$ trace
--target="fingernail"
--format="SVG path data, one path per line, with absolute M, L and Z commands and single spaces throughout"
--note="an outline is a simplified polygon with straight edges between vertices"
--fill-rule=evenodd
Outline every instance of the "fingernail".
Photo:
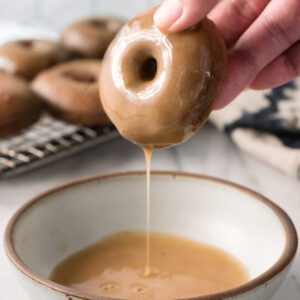
M 180 0 L 167 0 L 163 2 L 163 3 L 157 10 L 154 16 L 154 21 L 158 27 L 166 29 L 170 28 L 175 22 L 179 19 L 183 12 L 183 8 L 179 1 Z

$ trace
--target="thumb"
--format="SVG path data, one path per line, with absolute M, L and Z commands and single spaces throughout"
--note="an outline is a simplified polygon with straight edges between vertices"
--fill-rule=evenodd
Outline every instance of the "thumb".
M 186 29 L 196 24 L 205 17 L 216 4 L 219 0 L 165 0 L 161 6 L 159 7 L 154 16 L 154 21 L 160 28 L 167 29 L 171 31 L 178 31 Z

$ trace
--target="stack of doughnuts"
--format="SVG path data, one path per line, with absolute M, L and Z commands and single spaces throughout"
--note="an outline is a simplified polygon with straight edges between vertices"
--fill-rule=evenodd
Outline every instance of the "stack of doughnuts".
M 51 115 L 64 121 L 89 126 L 111 124 L 102 107 L 98 91 L 98 79 L 102 58 L 110 42 L 125 23 L 121 20 L 109 18 L 90 18 L 72 24 L 65 29 L 61 35 L 60 43 L 38 39 L 13 41 L 0 46 L 0 139 L 18 134 L 38 120 L 44 107 Z

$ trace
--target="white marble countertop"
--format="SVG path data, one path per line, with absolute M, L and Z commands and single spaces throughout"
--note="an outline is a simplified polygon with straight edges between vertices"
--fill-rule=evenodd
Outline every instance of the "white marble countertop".
M 300 233 L 300 182 L 281 173 L 240 152 L 229 140 L 210 125 L 206 125 L 196 136 L 186 143 L 174 148 L 159 151 L 154 153 L 152 166 L 154 170 L 172 170 L 206 174 L 226 179 L 240 184 L 255 190 L 272 200 L 283 208 L 290 215 Z M 25 202 L 37 194 L 55 186 L 75 179 L 98 174 L 119 171 L 144 169 L 144 159 L 142 151 L 137 147 L 122 139 L 118 138 L 108 143 L 76 155 L 51 165 L 18 177 L 0 181 L 0 238 L 3 239 L 3 235 L 6 224 L 13 212 Z M 0 251 L 0 300 L 28 300 L 10 272 L 9 264 L 4 253 L 2 245 Z M 295 300 L 300 299 L 300 256 L 298 251 L 295 263 L 292 268 L 287 279 L 272 300 Z

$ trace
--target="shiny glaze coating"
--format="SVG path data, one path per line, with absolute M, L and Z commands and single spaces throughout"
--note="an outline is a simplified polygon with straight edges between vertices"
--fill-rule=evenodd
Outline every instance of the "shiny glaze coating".
M 25 79 L 28 80 L 32 79 L 36 74 L 42 70 L 62 61 L 66 60 L 69 56 L 66 50 L 62 48 L 62 46 L 57 43 L 49 41 L 41 40 L 23 40 L 19 41 L 9 42 L 0 47 L 0 69 L 10 74 L 16 75 Z
M 17 77 L 7 74 L 0 72 L 0 139 L 8 137 L 17 134 L 31 125 L 39 119 L 41 112 L 41 103 L 37 97 L 31 91 L 27 82 Z
M 124 24 L 124 22 L 118 19 L 108 18 L 90 18 L 71 24 L 62 32 L 61 39 L 62 44 L 69 50 L 76 55 L 88 58 L 98 58 L 103 56 L 109 44 Z
M 82 124 L 88 126 L 111 124 L 102 108 L 98 91 L 98 80 L 101 63 L 99 60 L 87 59 L 82 59 L 60 64 L 44 71 L 39 74 L 32 83 L 32 87 L 36 94 L 40 96 L 46 103 L 49 110 L 54 116 L 67 122 Z
M 193 28 L 177 33 L 172 33 L 160 30 L 153 22 L 154 8 L 130 21 L 123 28 L 111 44 L 104 58 L 100 78 L 100 90 L 102 103 L 107 114 L 123 136 L 136 144 L 157 148 L 162 148 L 184 142 L 194 134 L 207 119 L 212 109 L 213 102 L 223 79 L 227 57 L 225 44 L 213 23 L 206 18 Z

